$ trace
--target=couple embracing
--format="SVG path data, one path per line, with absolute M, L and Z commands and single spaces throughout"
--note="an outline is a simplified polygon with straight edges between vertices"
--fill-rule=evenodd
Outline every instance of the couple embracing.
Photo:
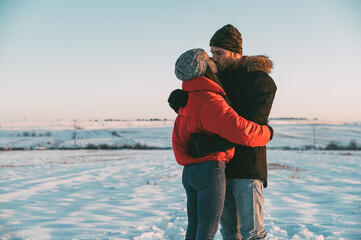
M 185 52 L 177 60 L 175 66 L 176 77 L 182 81 L 182 90 L 178 89 L 171 93 L 168 100 L 170 106 L 178 113 L 173 130 L 172 141 L 176 162 L 184 166 L 182 181 L 187 197 L 187 207 L 188 223 L 186 235 L 186 239 L 214 239 L 220 221 L 222 239 L 266 239 L 263 210 L 264 204 L 263 188 L 267 186 L 266 143 L 272 139 L 273 130 L 268 124 L 268 118 L 277 88 L 272 78 L 268 75 L 272 68 L 272 63 L 266 56 L 244 56 L 242 52 L 242 38 L 240 32 L 233 26 L 228 24 L 217 31 L 210 40 L 212 59 L 203 49 L 193 49 Z

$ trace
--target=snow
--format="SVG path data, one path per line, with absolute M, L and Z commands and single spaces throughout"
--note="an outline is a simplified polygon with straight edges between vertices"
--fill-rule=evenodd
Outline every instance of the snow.
M 177 239 L 184 239 L 187 222 L 185 193 L 181 183 L 182 169 L 175 161 L 172 150 L 53 150 L 31 151 L 0 151 L 0 239 Z M 283 146 L 298 147 L 313 144 L 312 125 L 308 123 L 286 123 L 274 122 L 275 136 L 268 146 L 269 185 L 265 190 L 265 224 L 269 239 L 318 239 L 358 239 L 361 233 L 361 151 L 284 150 L 276 149 Z M 171 146 L 171 138 L 172 122 L 95 122 L 78 122 L 82 127 L 79 131 L 80 136 L 87 136 L 78 141 L 98 142 L 127 141 L 131 143 L 143 143 L 150 146 L 167 147 Z M 50 141 L 68 142 L 66 131 L 73 131 L 72 123 L 60 125 L 56 122 L 44 122 L 40 123 L 0 123 L 0 140 L 2 144 L 22 146 L 36 146 L 42 137 L 17 137 L 18 133 L 35 131 L 37 136 L 42 131 L 51 131 Z M 316 125 L 317 146 L 324 146 L 332 140 L 346 145 L 352 140 L 361 141 L 360 136 L 361 126 L 357 124 L 326 124 Z M 83 131 L 94 131 L 99 134 L 81 135 Z M 121 138 L 108 132 L 118 131 Z M 222 239 L 219 230 L 215 239 Z
M 110 146 L 134 146 L 138 144 L 162 148 L 165 147 L 171 148 L 170 144 L 169 131 L 171 131 L 173 125 L 173 121 L 111 121 L 97 122 L 91 121 L 77 122 L 65 121 L 43 122 L 23 122 L 8 123 L 0 123 L 0 149 L 16 148 L 35 149 L 83 148 L 92 145 L 99 146 L 103 144 Z M 157 139 L 153 135 L 158 135 Z

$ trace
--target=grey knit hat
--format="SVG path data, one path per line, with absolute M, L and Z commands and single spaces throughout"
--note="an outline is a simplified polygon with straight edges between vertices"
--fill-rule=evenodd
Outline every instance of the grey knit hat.
M 201 76 L 205 75 L 207 67 L 207 58 L 208 56 L 206 52 L 202 49 L 191 49 L 182 54 L 177 60 L 175 64 L 175 74 L 177 78 L 183 81 L 184 81 Z
M 217 31 L 216 32 L 213 36 L 210 41 L 210 46 L 218 47 L 234 52 L 242 54 L 242 38 L 241 34 L 238 30 L 237 28 L 230 24 L 228 24 L 223 27 Z

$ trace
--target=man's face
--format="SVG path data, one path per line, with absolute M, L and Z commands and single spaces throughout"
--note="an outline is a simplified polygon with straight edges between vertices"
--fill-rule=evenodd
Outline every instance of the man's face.
M 213 60 L 217 66 L 218 72 L 221 72 L 233 69 L 235 66 L 235 62 L 234 53 L 230 51 L 226 50 L 222 48 L 211 46 L 211 51 L 213 56 Z

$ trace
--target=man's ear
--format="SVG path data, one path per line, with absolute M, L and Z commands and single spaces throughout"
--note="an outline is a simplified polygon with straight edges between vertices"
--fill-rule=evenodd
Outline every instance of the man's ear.
M 232 57 L 236 58 L 240 58 L 242 55 L 240 53 L 232 52 Z

